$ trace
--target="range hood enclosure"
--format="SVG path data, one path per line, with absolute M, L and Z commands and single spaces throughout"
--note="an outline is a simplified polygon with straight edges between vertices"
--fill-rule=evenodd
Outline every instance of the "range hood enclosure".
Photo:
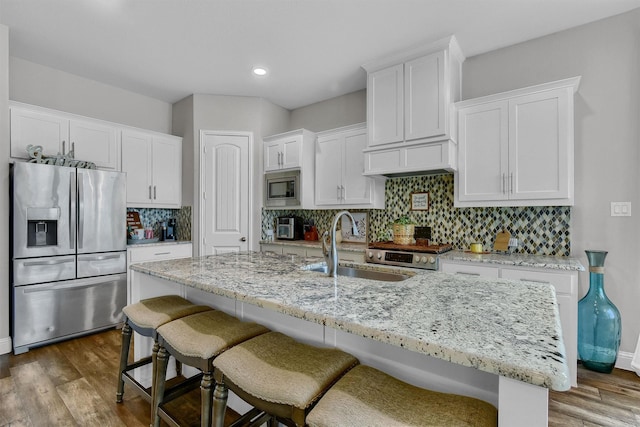
M 452 139 L 438 142 L 426 144 L 407 145 L 381 150 L 364 150 L 365 164 L 365 175 L 383 175 L 389 177 L 395 177 L 434 174 L 454 173 L 457 169 L 457 145 Z

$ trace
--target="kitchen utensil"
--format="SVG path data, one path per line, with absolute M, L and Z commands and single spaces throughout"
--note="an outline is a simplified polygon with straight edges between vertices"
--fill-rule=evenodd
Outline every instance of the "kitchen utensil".
M 500 251 L 504 252 L 508 251 L 509 243 L 511 235 L 506 229 L 501 232 L 497 233 L 494 243 L 493 248 L 494 251 Z

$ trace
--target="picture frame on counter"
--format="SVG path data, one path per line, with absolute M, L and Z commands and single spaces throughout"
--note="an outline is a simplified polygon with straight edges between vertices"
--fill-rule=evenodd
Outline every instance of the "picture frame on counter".
M 429 211 L 429 192 L 413 192 L 410 196 L 410 202 L 411 200 L 410 209 L 413 211 Z

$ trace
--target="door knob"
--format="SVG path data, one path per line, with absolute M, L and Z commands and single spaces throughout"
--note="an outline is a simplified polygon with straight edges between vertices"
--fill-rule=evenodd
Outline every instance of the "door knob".
M 247 240 L 246 237 L 241 237 L 240 241 L 241 240 L 243 242 L 245 242 Z

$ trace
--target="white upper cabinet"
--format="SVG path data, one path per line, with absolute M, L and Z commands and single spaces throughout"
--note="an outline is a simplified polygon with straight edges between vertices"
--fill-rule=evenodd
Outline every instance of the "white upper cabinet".
M 299 168 L 302 166 L 302 157 L 303 151 L 311 151 L 305 145 L 312 145 L 313 141 L 313 136 L 309 131 L 301 130 L 264 138 L 264 172 L 285 170 Z
M 315 156 L 315 205 L 319 208 L 384 208 L 384 179 L 376 179 L 363 175 L 364 167 L 364 159 L 362 150 L 366 147 L 366 124 L 360 124 L 317 133 Z
M 401 52 L 391 57 L 362 65 L 368 73 L 367 84 L 367 111 L 368 141 L 365 150 L 365 174 L 399 174 L 439 170 L 452 171 L 456 169 L 455 143 L 456 137 L 455 115 L 451 104 L 460 99 L 461 67 L 464 58 L 453 36 L 425 46 Z M 433 144 L 436 148 L 416 151 L 415 147 Z
M 299 197 L 300 205 L 292 206 L 286 208 L 301 209 L 314 209 L 314 146 L 316 137 L 315 133 L 305 129 L 299 129 L 284 133 L 263 137 L 264 156 L 263 161 L 265 175 L 276 172 L 285 172 L 293 170 L 299 170 Z M 282 209 L 282 206 L 271 206 L 266 209 Z
M 181 208 L 181 161 L 182 157 L 181 138 L 168 135 L 162 135 L 149 132 L 123 130 L 122 135 L 122 170 L 127 173 L 127 207 Z
M 120 141 L 118 135 L 118 128 L 114 125 L 103 121 L 85 118 L 39 107 L 16 103 L 12 103 L 10 108 L 11 124 L 11 158 L 30 158 L 25 148 L 29 145 L 39 145 L 43 147 L 43 154 L 51 156 L 58 154 L 68 155 L 73 152 L 75 160 L 92 161 L 100 169 L 120 171 Z
M 580 77 L 560 81 L 476 99 L 468 100 L 456 104 L 459 116 L 458 171 L 455 176 L 455 206 L 504 206 L 573 205 L 573 95 L 579 84 Z
M 102 169 L 120 171 L 120 142 L 118 129 L 114 126 L 105 125 L 97 122 L 73 120 L 70 123 L 69 138 L 75 159 L 82 160 L 86 160 L 94 162 L 98 168 Z
M 404 112 L 404 68 L 403 63 L 368 74 L 367 84 L 367 117 L 370 137 L 367 146 L 372 147 L 404 141 L 404 126 L 403 122 Z

